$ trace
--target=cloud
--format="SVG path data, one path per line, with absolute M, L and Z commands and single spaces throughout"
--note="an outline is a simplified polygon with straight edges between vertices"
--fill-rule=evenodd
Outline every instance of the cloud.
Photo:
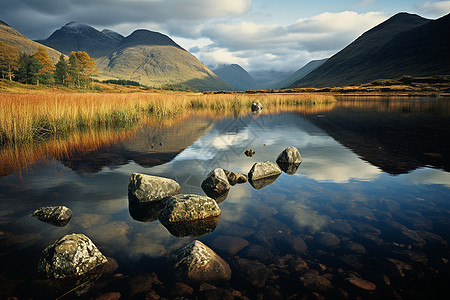
M 426 15 L 430 17 L 440 17 L 449 13 L 450 13 L 450 1 L 441 1 L 433 2 L 429 1 L 417 6 L 420 13 Z
M 367 30 L 386 20 L 387 16 L 380 12 L 370 12 L 361 14 L 351 11 L 345 11 L 337 13 L 324 13 L 308 18 L 303 18 L 288 26 L 283 26 L 275 24 L 264 24 L 247 21 L 236 23 L 210 23 L 205 25 L 201 31 L 200 35 L 212 41 L 209 45 L 197 49 L 197 56 L 204 62 L 210 65 L 216 65 L 222 63 L 237 63 L 250 68 L 249 70 L 267 69 L 282 70 L 296 70 L 313 59 L 319 59 L 331 56 L 350 43 Z

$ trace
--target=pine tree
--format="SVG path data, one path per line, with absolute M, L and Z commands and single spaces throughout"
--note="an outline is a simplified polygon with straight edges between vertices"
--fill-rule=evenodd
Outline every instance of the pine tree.
M 19 80 L 17 81 L 27 84 L 32 84 L 36 83 L 38 79 L 37 75 L 43 66 L 37 59 L 29 55 L 22 53 L 19 57 L 18 64 L 18 68 L 15 73 L 15 77 Z
M 69 57 L 70 73 L 71 76 L 79 88 L 81 84 L 82 85 L 89 86 L 90 81 L 92 76 L 97 74 L 97 70 L 95 67 L 95 60 L 91 58 L 87 52 L 81 51 L 71 52 Z
M 61 54 L 58 62 L 56 63 L 55 67 L 55 71 L 54 75 L 56 83 L 59 84 L 65 85 L 69 74 L 69 64 L 66 60 L 63 54 Z
M 38 85 L 40 81 L 44 83 L 51 83 L 53 80 L 54 67 L 52 62 L 49 57 L 47 52 L 44 47 L 40 46 L 37 51 L 31 56 L 36 59 L 37 59 L 42 66 L 43 66 L 39 71 L 37 74 L 37 83 Z
M 70 79 L 73 83 L 75 85 L 79 87 L 80 87 L 81 83 L 81 68 L 80 63 L 76 55 L 76 52 L 71 52 L 69 58 L 69 71 Z
M 9 79 L 11 82 L 15 72 L 18 68 L 19 51 L 20 50 L 16 47 L 8 45 L 2 41 L 0 41 L 0 71 L 2 74 L 3 79 L 6 75 Z

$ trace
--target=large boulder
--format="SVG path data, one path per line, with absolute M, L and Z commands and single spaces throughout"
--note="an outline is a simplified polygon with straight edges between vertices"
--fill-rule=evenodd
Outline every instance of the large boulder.
M 146 202 L 157 201 L 163 199 L 164 197 L 178 194 L 181 192 L 181 188 L 179 184 L 175 181 L 171 179 L 160 177 L 136 173 L 132 173 L 130 177 L 128 187 L 128 191 L 130 200 L 140 202 Z
M 214 282 L 227 281 L 231 279 L 231 269 L 227 262 L 217 255 L 214 251 L 198 240 L 197 239 L 179 250 L 172 255 L 173 268 L 175 272 L 175 277 L 180 280 L 194 283 L 205 282 Z
M 42 207 L 36 210 L 32 215 L 33 216 L 44 222 L 49 223 L 53 225 L 62 227 L 66 225 L 70 220 L 72 216 L 72 211 L 68 208 L 64 206 L 53 206 L 51 207 Z
M 177 237 L 191 236 L 192 237 L 200 237 L 209 233 L 213 232 L 216 228 L 220 219 L 220 215 L 216 217 L 211 217 L 206 219 L 184 222 L 166 223 L 162 223 L 165 228 L 173 235 Z
M 68 234 L 56 241 L 43 250 L 38 265 L 38 273 L 48 278 L 65 278 L 81 276 L 106 263 L 107 259 L 98 249 L 89 238 L 82 234 Z
M 166 223 L 185 222 L 220 216 L 221 211 L 215 200 L 209 197 L 190 194 L 178 194 L 180 195 L 169 196 L 164 199 L 165 205 L 159 214 L 159 219 L 161 223 Z
M 254 164 L 249 172 L 248 177 L 250 180 L 254 181 L 265 178 L 279 176 L 282 172 L 278 165 L 272 162 L 268 161 L 264 162 L 258 162 Z
M 301 156 L 297 148 L 293 147 L 288 147 L 278 156 L 276 161 L 280 168 L 286 173 L 290 175 L 291 175 L 295 174 L 298 168 L 302 161 L 302 160 Z
M 227 193 L 231 187 L 226 174 L 222 168 L 217 168 L 208 174 L 207 178 L 202 182 L 201 186 L 204 192 L 210 197 L 215 199 Z
M 227 170 L 223 169 L 224 172 L 227 177 L 229 183 L 233 186 L 238 183 L 243 183 L 247 182 L 247 175 L 240 173 Z

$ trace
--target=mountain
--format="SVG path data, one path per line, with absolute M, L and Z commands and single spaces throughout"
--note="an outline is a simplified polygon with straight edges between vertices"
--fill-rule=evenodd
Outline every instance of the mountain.
M 287 87 L 291 85 L 295 82 L 300 80 L 313 71 L 319 67 L 328 60 L 327 59 L 327 58 L 324 59 L 311 61 L 301 68 L 295 72 L 288 76 L 282 79 L 277 79 L 266 84 L 266 88 L 280 89 L 283 88 Z
M 244 69 L 240 66 L 236 64 L 231 64 L 229 65 L 221 65 L 214 69 L 213 68 L 213 72 L 217 75 L 236 90 L 244 91 L 247 90 L 257 90 L 261 88 L 261 85 L 257 83 L 253 77 Z
M 54 32 L 50 37 L 39 42 L 53 47 L 68 55 L 72 51 L 85 51 L 96 60 L 98 71 L 98 79 L 123 79 L 137 81 L 142 84 L 154 87 L 160 87 L 166 85 L 184 86 L 202 91 L 213 90 L 228 90 L 233 89 L 199 61 L 195 57 L 173 41 L 170 37 L 160 33 L 142 29 L 137 30 L 126 37 L 107 29 L 100 31 L 88 25 L 70 22 Z
M 9 45 L 17 47 L 21 51 L 29 55 L 30 55 L 36 52 L 39 46 L 41 46 L 45 48 L 49 56 L 53 63 L 57 62 L 61 54 L 60 52 L 31 40 L 25 36 L 15 29 L 11 27 L 3 21 L 0 21 L 0 41 L 2 41 Z
M 94 58 L 98 58 L 108 54 L 112 48 L 117 47 L 118 45 L 124 37 L 117 33 L 109 30 L 105 30 L 101 32 L 91 26 L 74 22 L 70 22 L 54 32 L 51 36 L 44 40 L 38 40 L 38 42 L 53 48 L 57 49 L 68 56 L 71 51 L 84 51 Z
M 264 70 L 258 70 L 256 71 L 250 71 L 249 73 L 258 83 L 262 85 L 262 88 L 268 88 L 267 85 L 269 83 L 280 79 L 285 78 L 292 74 L 293 70 L 289 71 Z
M 366 32 L 353 42 L 332 57 L 324 64 L 299 81 L 295 82 L 291 87 L 312 87 L 339 86 L 369 82 L 377 79 L 398 77 L 403 75 L 420 76 L 439 75 L 450 74 L 450 40 L 446 37 L 450 32 L 450 14 L 436 20 L 429 20 L 416 15 L 405 13 L 400 13 Z

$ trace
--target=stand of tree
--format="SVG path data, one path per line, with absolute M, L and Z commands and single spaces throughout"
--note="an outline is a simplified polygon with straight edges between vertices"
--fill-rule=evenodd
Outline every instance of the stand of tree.
M 50 85 L 55 83 L 60 85 L 77 87 L 78 88 L 89 88 L 93 76 L 97 74 L 97 70 L 95 67 L 95 61 L 84 51 L 71 52 L 67 60 L 62 53 L 58 61 L 54 66 L 51 61 L 45 48 L 41 47 L 32 55 L 21 53 L 17 47 L 12 46 L 0 41 L 0 73 L 2 78 L 27 84 L 35 84 L 33 85 L 45 84 Z

